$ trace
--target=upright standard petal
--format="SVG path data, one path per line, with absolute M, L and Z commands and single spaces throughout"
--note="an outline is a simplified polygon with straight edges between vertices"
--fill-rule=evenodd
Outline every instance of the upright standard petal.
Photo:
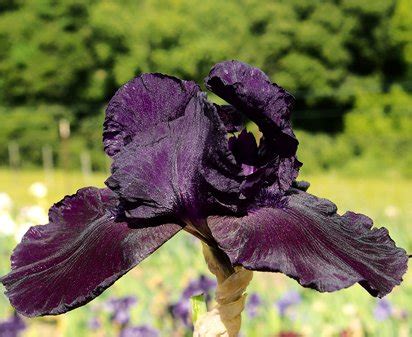
M 221 209 L 235 211 L 237 206 L 240 182 L 241 184 L 240 168 L 229 149 L 225 130 L 218 117 L 215 107 L 207 101 L 203 93 L 200 93 L 189 101 L 182 116 L 173 120 L 158 124 L 155 128 L 137 133 L 134 140 L 121 151 L 113 157 L 112 175 L 105 183 L 119 195 L 130 217 L 145 219 L 162 216 L 173 216 L 188 223 L 204 218 L 209 211 L 215 212 Z
M 90 187 L 79 190 L 75 195 L 65 198 L 50 209 L 49 216 L 49 225 L 31 227 L 14 251 L 11 259 L 12 271 L 0 279 L 6 288 L 6 294 L 17 311 L 28 316 L 35 316 L 62 313 L 85 304 L 97 296 L 124 274 L 153 252 L 180 230 L 180 225 L 166 224 L 149 227 L 139 227 L 119 219 L 117 215 L 117 200 L 113 192 L 108 189 L 99 189 Z
M 402 281 L 402 275 L 406 272 L 408 258 L 404 250 L 396 247 L 385 228 L 372 228 L 372 220 L 364 215 L 348 212 L 342 216 L 338 215 L 336 206 L 328 200 L 318 198 L 305 192 L 292 189 L 283 198 L 269 200 L 262 207 L 251 210 L 247 216 L 239 218 L 231 217 L 209 217 L 208 222 L 213 236 L 221 249 L 225 251 L 234 265 L 242 265 L 247 269 L 263 271 L 281 272 L 297 280 L 303 286 L 329 292 L 348 287 L 358 281 L 371 295 L 381 297 L 387 294 Z
M 290 119 L 290 115 L 294 100 L 292 96 L 282 88 L 275 84 L 270 82 L 269 78 L 259 69 L 238 61 L 225 61 L 214 66 L 205 81 L 208 88 L 231 104 L 258 125 L 264 136 L 259 144 L 260 168 L 254 175 L 246 179 L 246 189 L 250 190 L 250 185 L 258 184 L 262 187 L 270 186 L 274 189 L 282 192 L 287 190 L 291 185 L 293 180 L 297 177 L 299 168 L 301 164 L 295 156 L 298 142 L 292 130 Z
M 231 105 L 224 105 L 218 106 L 220 105 L 215 104 L 216 109 L 220 119 L 224 125 L 227 131 L 232 133 L 234 132 L 241 131 L 244 127 L 245 122 L 244 117 L 241 112 L 237 110 Z
M 122 147 L 131 142 L 134 137 L 136 132 L 146 130 L 160 123 L 165 123 L 173 120 L 183 115 L 186 107 L 191 98 L 199 92 L 200 88 L 195 82 L 181 80 L 174 77 L 156 73 L 150 73 L 148 74 L 143 74 L 133 79 L 120 88 L 110 101 L 106 111 L 106 115 L 104 126 L 103 139 L 106 153 L 111 156 L 119 152 Z

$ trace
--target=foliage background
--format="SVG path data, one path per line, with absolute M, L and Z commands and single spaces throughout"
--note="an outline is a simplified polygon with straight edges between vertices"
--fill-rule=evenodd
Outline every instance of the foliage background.
M 9 142 L 14 141 L 19 144 L 23 166 L 41 165 L 41 147 L 46 144 L 52 146 L 56 163 L 61 163 L 57 122 L 61 117 L 71 121 L 72 133 L 69 149 L 71 155 L 70 166 L 76 169 L 80 164 L 80 153 L 86 149 L 91 153 L 92 168 L 102 170 L 108 166 L 101 150 L 101 125 L 105 105 L 120 85 L 141 72 L 163 72 L 202 83 L 212 65 L 223 59 L 239 59 L 262 68 L 272 79 L 295 95 L 297 101 L 294 116 L 295 127 L 305 131 L 301 133 L 302 146 L 300 155 L 308 170 L 346 168 L 349 172 L 362 171 L 378 173 L 392 171 L 411 177 L 412 151 L 408 151 L 412 144 L 412 3 L 408 0 L 287 0 L 268 1 L 256 0 L 225 1 L 157 0 L 126 1 L 58 0 L 0 0 L 0 159 L 3 164 L 7 164 Z

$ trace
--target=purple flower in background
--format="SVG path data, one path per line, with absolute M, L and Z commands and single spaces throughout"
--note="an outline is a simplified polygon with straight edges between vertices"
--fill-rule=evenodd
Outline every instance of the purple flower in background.
M 48 225 L 30 228 L 12 254 L 12 271 L 0 279 L 13 306 L 20 312 L 28 316 L 59 314 L 86 304 L 182 230 L 194 235 L 210 247 L 228 269 L 239 265 L 251 270 L 281 272 L 298 281 L 302 286 L 329 292 L 348 287 L 358 282 L 373 296 L 383 297 L 402 281 L 408 258 L 404 250 L 396 247 L 385 228 L 373 228 L 372 219 L 350 211 L 340 216 L 334 203 L 305 192 L 309 184 L 296 181 L 301 165 L 296 156 L 298 141 L 293 132 L 290 118 L 294 102 L 293 96 L 269 79 L 262 71 L 239 61 L 225 61 L 214 66 L 206 79 L 206 87 L 230 104 L 222 106 L 210 103 L 196 83 L 157 73 L 143 74 L 131 80 L 118 90 L 107 106 L 103 135 L 105 151 L 112 159 L 111 175 L 106 182 L 107 188 L 86 187 L 51 207 Z M 251 120 L 259 126 L 262 136 L 258 141 L 245 127 L 244 120 Z
M 25 324 L 18 314 L 14 314 L 13 316 L 6 320 L 2 321 L 0 321 L 0 337 L 18 337 L 23 330 L 25 330 L 26 326 Z
M 101 323 L 99 319 L 96 317 L 94 317 L 90 319 L 87 324 L 89 329 L 92 330 L 96 330 L 100 328 L 101 327 Z
M 175 303 L 170 306 L 170 312 L 173 318 L 178 321 L 182 322 L 186 327 L 191 327 L 192 323 L 190 319 L 190 311 L 191 309 L 190 304 L 190 300 L 187 298 L 180 298 L 178 302 Z
M 157 337 L 159 336 L 158 331 L 153 328 L 149 326 L 143 325 L 144 326 L 128 327 L 127 327 L 121 331 L 119 337 Z
M 246 311 L 249 316 L 249 317 L 253 318 L 257 316 L 258 315 L 259 307 L 261 306 L 262 302 L 261 298 L 260 297 L 257 293 L 252 293 L 252 294 L 248 296 L 248 300 L 246 306 Z
M 374 316 L 377 321 L 383 321 L 391 317 L 393 313 L 393 311 L 392 304 L 386 299 L 382 299 L 378 300 L 376 305 L 374 309 Z
M 200 275 L 197 279 L 190 281 L 188 285 L 184 290 L 178 302 L 175 303 L 170 306 L 170 311 L 173 317 L 178 320 L 182 322 L 185 326 L 190 327 L 193 325 L 190 319 L 190 313 L 191 309 L 190 304 L 190 297 L 197 295 L 204 294 L 207 302 L 211 300 L 211 292 L 216 286 L 216 281 L 204 275 Z
M 109 299 L 106 303 L 107 310 L 111 313 L 110 317 L 111 321 L 121 325 L 125 325 L 129 323 L 130 319 L 130 311 L 131 307 L 137 303 L 137 299 L 132 296 L 125 296 L 127 297 L 115 298 Z
M 200 275 L 199 278 L 192 281 L 189 284 L 184 290 L 182 294 L 183 299 L 184 298 L 189 299 L 193 296 L 201 294 L 205 295 L 207 301 L 210 300 L 211 295 L 210 294 L 214 289 L 216 286 L 216 281 L 204 275 Z
M 279 315 L 282 317 L 286 316 L 286 312 L 289 307 L 299 304 L 301 301 L 301 297 L 299 293 L 293 290 L 286 292 L 276 303 L 276 305 L 278 309 Z

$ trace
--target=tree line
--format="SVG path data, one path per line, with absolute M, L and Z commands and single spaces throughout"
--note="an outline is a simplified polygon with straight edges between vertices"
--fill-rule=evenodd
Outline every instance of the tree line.
M 374 131 L 377 115 L 391 120 L 386 127 L 397 132 L 399 118 L 408 121 L 412 116 L 410 108 L 405 106 L 402 113 L 392 113 L 393 104 L 400 104 L 396 97 L 405 96 L 410 103 L 412 64 L 412 3 L 408 0 L 259 0 L 203 1 L 181 0 L 102 0 L 0 0 L 0 159 L 7 160 L 7 142 L 17 140 L 28 163 L 38 164 L 41 156 L 40 149 L 43 144 L 59 144 L 57 121 L 62 118 L 68 119 L 72 126 L 71 150 L 75 153 L 86 147 L 97 154 L 91 157 L 95 168 L 106 167 L 106 162 L 97 153 L 101 150 L 101 128 L 104 106 L 120 85 L 141 72 L 163 72 L 201 83 L 213 64 L 224 59 L 239 59 L 262 68 L 273 79 L 296 96 L 295 126 L 306 131 L 334 134 L 351 133 L 350 128 L 359 126 L 355 119 L 371 121 L 363 123 Z

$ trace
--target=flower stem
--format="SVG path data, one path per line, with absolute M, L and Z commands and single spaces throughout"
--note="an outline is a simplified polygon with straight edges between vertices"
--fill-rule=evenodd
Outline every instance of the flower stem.
M 237 337 L 240 330 L 241 324 L 241 314 L 245 305 L 246 296 L 245 291 L 252 278 L 253 273 L 241 267 L 233 267 L 228 258 L 223 252 L 216 248 L 203 244 L 203 252 L 209 269 L 216 277 L 218 283 L 216 293 L 216 306 L 210 311 L 198 318 L 195 325 L 194 337 Z
M 199 294 L 201 295 L 192 296 L 190 300 L 191 304 L 192 312 L 192 316 L 193 324 L 194 322 L 195 324 L 199 317 L 203 315 L 207 312 L 207 308 L 206 304 L 205 297 L 203 294 Z

